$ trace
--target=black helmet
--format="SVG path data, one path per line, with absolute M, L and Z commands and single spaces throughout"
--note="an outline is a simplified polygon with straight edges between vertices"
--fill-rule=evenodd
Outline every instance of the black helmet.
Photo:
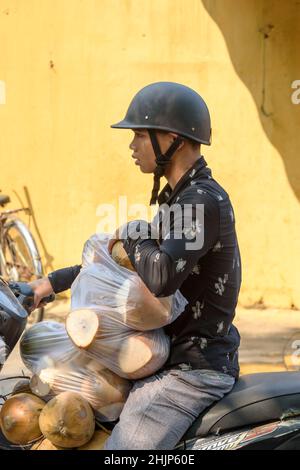
M 182 141 L 182 137 L 207 145 L 211 145 L 211 127 L 209 111 L 204 101 L 198 93 L 186 86 L 177 83 L 169 82 L 156 82 L 145 87 L 137 93 L 130 104 L 125 117 L 122 121 L 111 126 L 112 128 L 135 129 L 148 129 L 156 157 L 157 167 L 154 174 L 154 187 L 150 204 L 155 203 L 156 201 L 159 188 L 159 179 L 164 173 L 164 167 L 170 160 L 172 156 Z M 159 130 L 176 133 L 180 136 L 172 145 L 165 155 L 162 155 L 159 146 L 154 130 Z
M 134 129 L 138 128 L 162 130 L 176 133 L 182 136 L 203 144 L 210 145 L 211 141 L 211 125 L 209 112 L 205 102 L 198 93 L 186 86 L 177 83 L 169 82 L 157 82 L 149 85 L 145 87 L 136 94 L 129 106 L 128 110 L 124 119 L 118 123 L 111 126 L 113 128 L 117 128 Z

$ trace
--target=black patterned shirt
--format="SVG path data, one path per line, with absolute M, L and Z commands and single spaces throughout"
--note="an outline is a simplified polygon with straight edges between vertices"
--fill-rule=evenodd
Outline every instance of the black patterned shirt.
M 137 238 L 129 234 L 123 240 L 124 246 L 136 271 L 153 294 L 158 297 L 165 297 L 175 293 L 178 288 L 188 302 L 183 313 L 172 323 L 164 328 L 166 334 L 170 336 L 171 344 L 169 357 L 163 368 L 200 369 L 211 369 L 220 371 L 238 378 L 239 373 L 238 352 L 240 337 L 237 329 L 232 323 L 235 313 L 241 282 L 241 260 L 236 232 L 234 211 L 228 195 L 213 177 L 202 155 L 196 162 L 181 178 L 173 189 L 167 184 L 159 194 L 159 210 L 155 222 L 150 224 L 145 222 L 140 230 L 141 236 Z M 48 277 L 56 293 L 70 287 L 80 270 L 80 265 L 52 272 Z M 157 226 L 156 240 L 153 237 L 153 225 Z M 171 212 L 176 207 L 178 211 Z

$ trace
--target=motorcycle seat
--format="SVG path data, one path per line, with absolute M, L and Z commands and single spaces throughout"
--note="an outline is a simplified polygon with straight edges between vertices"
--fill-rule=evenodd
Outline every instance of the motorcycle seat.
M 1 195 L 0 193 L 0 206 L 3 206 L 10 202 L 10 197 L 6 195 Z
M 197 437 L 203 437 L 212 434 L 217 434 L 227 431 L 236 429 L 250 425 L 269 422 L 283 419 L 288 416 L 293 416 L 300 415 L 300 372 L 288 372 L 282 372 L 260 373 L 245 375 L 241 376 L 234 386 L 233 389 L 220 400 L 213 404 L 202 413 L 198 417 L 183 437 L 183 440 L 187 440 Z

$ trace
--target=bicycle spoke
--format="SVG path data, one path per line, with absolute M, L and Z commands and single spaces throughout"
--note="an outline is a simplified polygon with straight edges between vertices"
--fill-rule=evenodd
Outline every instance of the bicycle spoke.
M 33 266 L 30 266 L 22 252 L 22 248 L 26 250 L 26 248 L 19 237 L 15 240 L 13 240 L 11 235 L 7 233 L 6 240 L 6 245 L 4 248 L 4 253 L 6 260 L 7 271 L 9 277 L 16 281 L 23 281 L 27 282 L 31 281 L 34 277 L 34 273 Z

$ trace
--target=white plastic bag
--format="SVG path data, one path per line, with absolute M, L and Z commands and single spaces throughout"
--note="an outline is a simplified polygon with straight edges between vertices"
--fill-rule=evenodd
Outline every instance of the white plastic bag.
M 111 315 L 131 328 L 141 331 L 145 331 L 160 328 L 174 321 L 183 311 L 188 302 L 178 289 L 174 295 L 163 298 L 157 298 L 152 294 L 137 273 L 118 265 L 112 258 L 107 249 L 109 234 L 95 234 L 85 244 L 82 257 L 83 268 L 73 283 L 71 290 L 71 310 L 77 309 L 92 308 L 100 312 L 103 307 L 106 311 L 110 310 Z
M 88 356 L 82 351 L 76 348 L 66 332 L 65 325 L 61 323 L 53 321 L 44 321 L 33 325 L 25 331 L 20 341 L 20 353 L 22 360 L 27 368 L 33 373 L 37 373 L 42 369 L 49 367 L 56 367 L 65 364 L 74 366 L 75 368 L 86 364 L 89 360 Z
M 119 376 L 133 380 L 151 375 L 161 368 L 168 358 L 170 343 L 169 337 L 165 335 L 162 327 L 175 320 L 184 311 L 187 301 L 178 290 L 173 296 L 162 298 L 156 298 L 149 290 L 136 272 L 119 265 L 112 258 L 108 250 L 109 234 L 95 234 L 85 243 L 82 258 L 82 269 L 72 285 L 71 290 L 71 312 L 67 318 L 66 325 L 67 332 L 76 346 L 85 350 L 90 357 L 99 361 Z
M 101 310 L 95 308 L 81 309 L 72 311 L 68 316 L 66 322 L 66 329 L 70 337 L 76 346 L 87 353 L 89 357 L 99 362 L 119 376 L 133 380 L 148 376 L 152 374 L 162 367 L 168 358 L 170 342 L 169 337 L 165 335 L 163 329 L 159 329 L 143 332 L 133 330 L 116 317 L 116 313 L 103 307 Z
M 85 368 L 79 367 L 75 369 L 67 366 L 55 368 L 47 368 L 40 370 L 40 372 L 32 377 L 30 384 L 33 393 L 43 397 L 50 394 L 56 395 L 66 391 L 77 392 L 90 403 L 100 421 L 115 421 L 119 417 L 130 390 L 131 386 L 130 382 L 103 368 L 97 371 L 93 369 L 98 368 L 98 364 L 91 361 Z

